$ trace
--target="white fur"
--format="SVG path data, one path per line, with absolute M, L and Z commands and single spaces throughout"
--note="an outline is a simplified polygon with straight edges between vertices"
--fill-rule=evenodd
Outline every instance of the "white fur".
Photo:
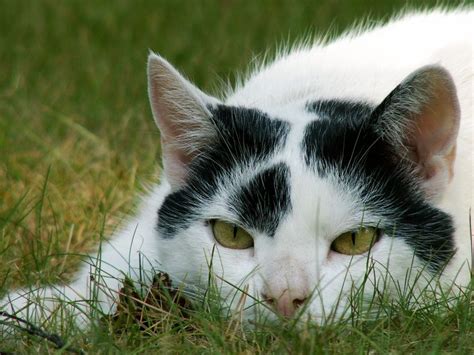
M 352 258 L 332 252 L 329 248 L 334 237 L 360 224 L 361 220 L 377 222 L 380 216 L 365 214 L 353 198 L 356 190 L 336 188 L 331 177 L 316 181 L 302 161 L 295 158 L 303 133 L 304 124 L 315 118 L 304 110 L 304 103 L 318 99 L 361 99 L 374 104 L 380 103 L 394 87 L 413 71 L 427 64 L 442 64 L 453 76 L 461 106 L 461 124 L 457 141 L 457 155 L 454 168 L 454 176 L 438 206 L 454 218 L 456 226 L 456 245 L 459 250 L 442 275 L 442 283 L 466 285 L 469 279 L 468 264 L 471 256 L 469 218 L 473 192 L 473 161 L 472 157 L 473 127 L 472 113 L 473 97 L 473 60 L 472 56 L 474 11 L 461 10 L 449 12 L 439 11 L 406 15 L 381 27 L 356 29 L 327 44 L 299 47 L 255 72 L 223 102 L 229 104 L 255 108 L 293 124 L 286 147 L 266 163 L 284 161 L 290 166 L 293 210 L 281 223 L 273 239 L 254 233 L 255 248 L 245 250 L 230 250 L 217 245 L 212 268 L 217 276 L 242 287 L 248 285 L 250 294 L 257 298 L 263 293 L 283 294 L 286 289 L 316 293 L 306 311 L 316 320 L 323 320 L 333 310 L 337 299 L 349 291 L 353 281 L 357 283 L 367 272 L 366 256 Z M 180 280 L 193 287 L 204 288 L 212 249 L 215 243 L 210 229 L 200 224 L 192 226 L 171 240 L 161 239 L 156 230 L 157 212 L 164 198 L 172 189 L 165 179 L 144 198 L 139 213 L 123 229 L 102 246 L 100 277 L 94 278 L 100 286 L 99 299 L 105 312 L 113 308 L 120 281 L 126 273 L 136 281 L 144 273 L 149 280 L 154 269 L 168 272 L 175 281 Z M 27 306 L 26 298 L 40 296 L 47 316 L 54 304 L 47 299 L 57 296 L 63 299 L 78 300 L 89 297 L 91 265 L 85 264 L 70 285 L 29 292 L 25 289 L 11 293 L 1 302 L 7 311 L 17 311 L 21 317 L 34 311 L 33 305 Z M 412 263 L 413 250 L 401 240 L 383 237 L 373 248 L 371 256 L 378 270 L 371 283 L 381 282 L 388 268 L 392 278 L 403 285 L 407 270 Z M 227 177 L 229 189 L 220 193 L 207 212 L 210 217 L 223 218 L 232 221 L 235 217 L 227 205 L 226 198 L 233 187 L 252 177 L 254 173 L 243 166 L 241 175 Z M 225 282 L 218 282 L 222 288 L 221 293 L 230 302 L 236 290 Z M 194 91 L 194 87 L 182 82 L 174 89 Z M 415 257 L 412 265 L 416 271 L 423 267 Z M 342 312 L 346 299 L 342 297 L 336 312 Z M 160 58 L 151 53 L 150 60 L 160 62 Z M 249 296 L 245 303 L 250 306 L 253 302 Z M 255 308 L 250 308 L 247 313 L 250 318 Z M 420 287 L 427 283 L 421 280 Z

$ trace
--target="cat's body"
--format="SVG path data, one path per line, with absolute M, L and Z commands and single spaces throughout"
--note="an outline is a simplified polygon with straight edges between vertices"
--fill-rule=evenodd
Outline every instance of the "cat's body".
M 165 172 L 161 183 L 145 196 L 137 215 L 121 231 L 102 246 L 100 276 L 88 265 L 84 266 L 73 283 L 68 286 L 42 289 L 32 293 L 43 298 L 58 294 L 67 299 L 88 299 L 91 269 L 105 310 L 113 306 L 121 280 L 126 273 L 134 279 L 150 279 L 154 271 L 162 270 L 194 289 L 205 289 L 211 257 L 222 296 L 230 304 L 237 286 L 276 309 L 283 316 L 292 316 L 301 303 L 309 303 L 305 310 L 316 320 L 324 319 L 336 307 L 340 314 L 346 305 L 345 298 L 353 285 L 358 286 L 372 264 L 375 268 L 366 287 L 369 295 L 375 286 L 382 287 L 389 274 L 393 283 L 403 285 L 411 267 L 420 289 L 440 271 L 442 285 L 461 287 L 468 285 L 471 253 L 469 219 L 473 190 L 473 118 L 473 10 L 409 15 L 378 28 L 352 32 L 326 45 L 299 48 L 256 71 L 221 103 L 201 92 L 186 81 L 163 59 L 153 54 L 149 57 L 149 91 L 153 112 L 162 133 Z M 334 240 L 345 232 L 357 230 L 362 225 L 378 230 L 378 236 L 371 249 L 353 256 L 334 251 Z M 229 221 L 246 230 L 254 238 L 252 247 L 237 249 L 222 247 L 214 237 L 216 221 Z M 0 303 L 24 316 L 25 290 L 19 290 Z M 246 298 L 247 307 L 256 302 L 250 297 Z M 255 309 L 250 307 L 245 311 L 251 317 Z

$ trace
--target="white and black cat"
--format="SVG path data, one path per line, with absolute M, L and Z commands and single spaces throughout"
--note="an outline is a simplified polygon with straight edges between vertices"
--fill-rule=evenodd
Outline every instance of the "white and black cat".
M 368 295 L 382 285 L 389 291 L 412 280 L 421 289 L 431 280 L 454 290 L 469 284 L 471 256 L 469 213 L 472 202 L 473 158 L 473 10 L 467 8 L 455 11 L 437 11 L 404 15 L 381 27 L 369 28 L 360 27 L 329 43 L 298 47 L 252 73 L 245 82 L 221 100 L 208 96 L 184 78 L 164 59 L 152 52 L 148 59 L 149 96 L 154 118 L 161 132 L 164 172 L 161 182 L 144 198 L 137 215 L 102 247 L 99 259 L 92 255 L 70 285 L 12 292 L 0 302 L 2 309 L 23 316 L 47 317 L 55 306 L 54 298 L 83 302 L 84 308 L 94 287 L 105 312 L 113 308 L 119 286 L 125 275 L 137 280 L 150 279 L 154 271 L 163 270 L 195 291 L 206 289 L 210 259 L 214 258 L 212 271 L 218 281 L 222 298 L 232 308 L 237 286 L 248 290 L 245 315 L 253 318 L 256 307 L 272 318 L 271 309 L 284 317 L 292 317 L 300 310 L 316 321 L 323 321 L 328 314 L 342 314 L 347 305 L 346 297 L 367 275 L 368 259 L 373 268 L 364 288 Z M 268 307 L 258 306 L 258 299 Z

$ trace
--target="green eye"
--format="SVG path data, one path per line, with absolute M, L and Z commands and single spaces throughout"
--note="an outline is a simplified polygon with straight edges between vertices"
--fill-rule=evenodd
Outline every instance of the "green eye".
M 379 229 L 371 227 L 367 227 L 365 228 L 361 228 L 357 231 L 352 231 L 343 233 L 337 238 L 332 242 L 331 249 L 336 252 L 341 254 L 352 255 L 357 255 L 362 254 L 368 251 L 373 245 L 377 241 L 379 234 Z
M 253 247 L 254 243 L 252 236 L 247 232 L 243 229 L 239 227 L 234 224 L 228 223 L 220 220 L 216 220 L 212 222 L 212 228 L 214 237 L 222 246 L 233 249 L 245 249 Z

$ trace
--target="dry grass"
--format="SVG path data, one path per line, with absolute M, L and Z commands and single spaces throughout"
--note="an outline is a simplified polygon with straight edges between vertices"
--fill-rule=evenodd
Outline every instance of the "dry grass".
M 113 3 L 74 0 L 61 2 L 51 0 L 31 1 L 0 1 L 0 184 L 0 294 L 13 287 L 28 283 L 54 282 L 69 277 L 78 265 L 74 254 L 91 251 L 101 237 L 109 235 L 120 223 L 122 216 L 132 212 L 135 199 L 145 185 L 156 181 L 158 175 L 159 135 L 153 124 L 146 97 L 145 63 L 148 48 L 158 51 L 173 62 L 198 84 L 208 91 L 221 85 L 219 77 L 232 79 L 236 70 L 242 70 L 255 56 L 282 41 L 292 42 L 306 33 L 330 30 L 337 34 L 355 20 L 371 12 L 374 18 L 386 18 L 388 14 L 404 6 L 404 1 L 379 2 L 326 0 L 317 2 L 306 0 L 297 3 L 282 0 L 268 1 L 130 1 L 120 0 Z M 299 332 L 285 326 L 258 328 L 247 334 L 239 324 L 222 318 L 218 310 L 197 312 L 192 316 L 193 332 L 183 325 L 151 338 L 133 330 L 115 336 L 107 327 L 84 334 L 72 325 L 63 328 L 62 334 L 89 352 L 153 352 L 158 349 L 167 352 L 225 352 L 254 353 L 283 352 L 384 352 L 390 350 L 409 352 L 442 351 L 469 353 L 474 343 L 471 295 L 445 317 L 398 312 L 379 320 L 321 328 L 310 325 Z M 51 345 L 34 337 L 25 336 L 3 345 L 0 340 L 0 351 L 51 352 Z M 430 7 L 434 1 L 416 2 Z M 428 324 L 433 334 L 423 330 Z

